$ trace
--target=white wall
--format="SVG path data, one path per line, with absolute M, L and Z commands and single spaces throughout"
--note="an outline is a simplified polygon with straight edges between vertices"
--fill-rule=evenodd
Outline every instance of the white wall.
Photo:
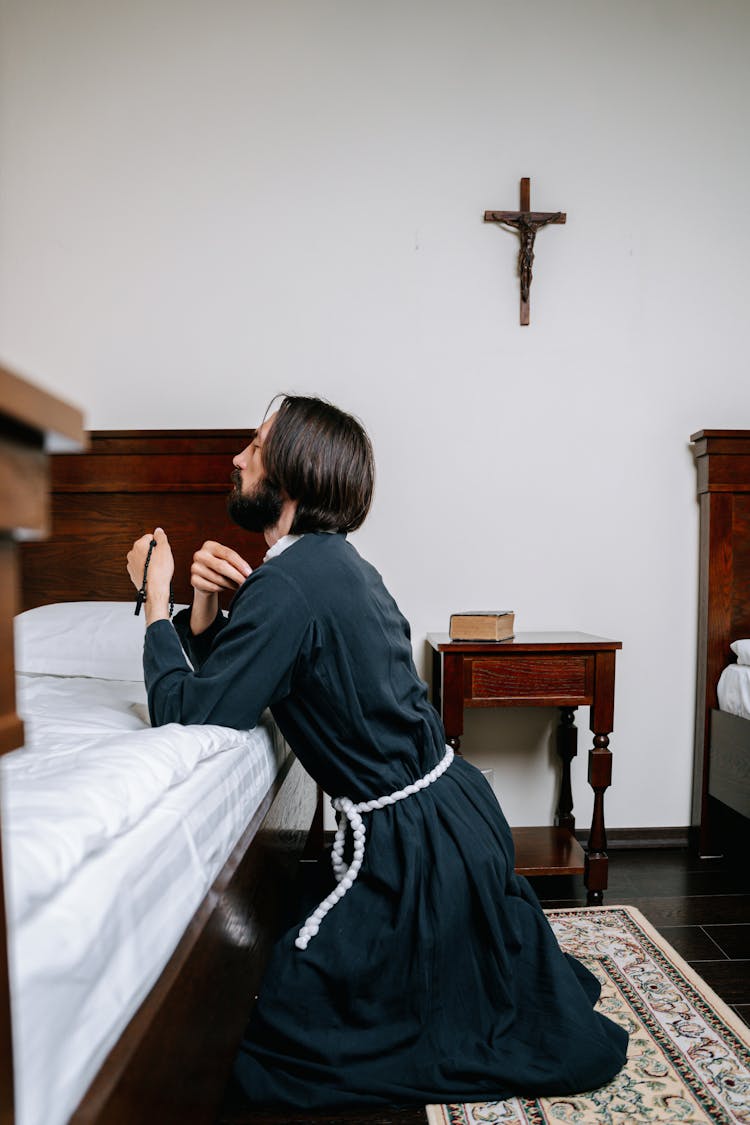
M 2 0 L 0 63 L 0 352 L 6 362 L 84 407 L 92 428 L 251 426 L 278 389 L 318 393 L 361 415 L 375 440 L 379 471 L 377 505 L 356 543 L 382 571 L 413 626 L 416 655 L 425 668 L 424 636 L 458 608 L 512 606 L 520 628 L 579 629 L 623 639 L 617 674 L 614 783 L 605 807 L 612 826 L 683 825 L 689 821 L 696 630 L 697 505 L 688 435 L 701 427 L 750 426 L 745 304 L 750 222 L 744 208 L 750 164 L 747 141 L 749 5 L 743 0 L 534 0 L 529 2 L 402 0 L 142 0 Z M 470 714 L 464 748 L 469 757 L 495 766 L 495 783 L 511 822 L 540 823 L 552 810 L 553 758 L 548 743 L 553 711 Z M 519 328 L 514 236 L 481 222 L 485 208 L 515 208 L 520 176 L 531 175 L 533 207 L 568 211 L 568 223 L 538 237 L 530 328 Z M 574 787 L 580 824 L 590 817 L 583 733 Z

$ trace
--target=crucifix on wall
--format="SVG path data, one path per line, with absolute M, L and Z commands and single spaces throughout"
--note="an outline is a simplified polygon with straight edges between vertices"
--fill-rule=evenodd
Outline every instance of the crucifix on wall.
M 523 177 L 520 186 L 520 211 L 484 211 L 484 221 L 498 224 L 517 231 L 520 241 L 518 263 L 521 291 L 520 316 L 520 324 L 524 326 L 528 325 L 530 311 L 529 300 L 536 233 L 542 227 L 552 224 L 565 224 L 567 214 L 560 212 L 531 212 L 530 207 L 530 178 Z

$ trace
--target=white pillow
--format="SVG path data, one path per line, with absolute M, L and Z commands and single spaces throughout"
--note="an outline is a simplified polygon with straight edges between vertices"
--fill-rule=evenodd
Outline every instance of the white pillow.
M 737 663 L 741 665 L 750 665 L 750 639 L 741 639 L 732 643 L 730 647 L 737 657 Z
M 15 670 L 22 673 L 96 677 L 101 679 L 143 681 L 142 657 L 145 627 L 145 613 L 134 616 L 135 599 L 127 602 L 82 602 L 56 603 L 31 609 L 17 616 L 14 623 Z

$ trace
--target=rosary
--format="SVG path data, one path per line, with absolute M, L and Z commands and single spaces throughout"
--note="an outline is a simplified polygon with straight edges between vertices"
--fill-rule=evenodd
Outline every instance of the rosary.
M 135 615 L 139 615 L 143 603 L 146 599 L 146 585 L 148 568 L 153 550 L 157 545 L 156 540 L 152 538 L 150 542 L 144 566 L 144 572 L 141 586 L 137 593 L 135 611 Z M 172 619 L 174 608 L 174 600 L 172 584 L 170 581 L 169 598 L 169 618 Z

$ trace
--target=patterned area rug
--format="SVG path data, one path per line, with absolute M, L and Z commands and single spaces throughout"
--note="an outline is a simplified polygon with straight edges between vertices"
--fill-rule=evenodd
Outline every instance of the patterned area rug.
M 628 1125 L 639 1122 L 667 1125 L 674 1123 L 750 1123 L 750 1030 L 660 936 L 636 908 L 620 906 L 547 911 L 549 920 L 562 948 L 580 959 L 603 982 L 599 1009 L 627 1028 L 631 1035 L 627 1062 L 618 1077 L 605 1087 L 577 1096 L 535 1099 L 515 1098 L 500 1102 L 428 1106 L 429 1125 Z

